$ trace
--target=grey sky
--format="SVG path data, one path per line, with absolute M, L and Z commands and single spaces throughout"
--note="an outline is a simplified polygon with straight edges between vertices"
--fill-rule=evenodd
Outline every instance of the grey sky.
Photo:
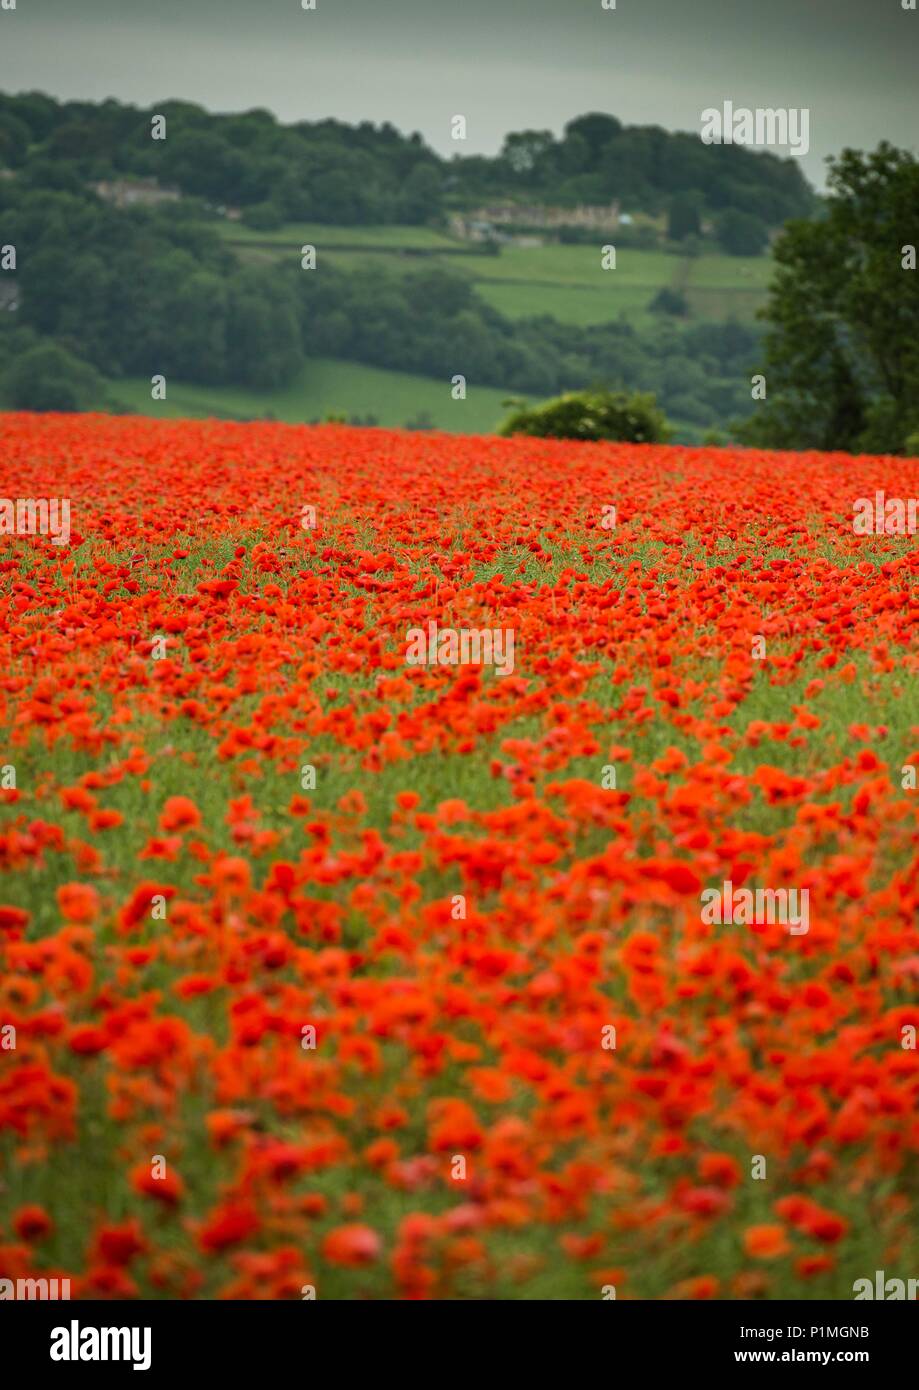
M 731 98 L 736 106 L 810 108 L 810 152 L 802 162 L 809 179 L 821 186 L 824 157 L 848 145 L 869 149 L 884 137 L 913 150 L 919 149 L 919 12 L 903 10 L 901 0 L 617 0 L 616 11 L 605 11 L 600 0 L 316 0 L 316 11 L 302 11 L 299 0 L 17 0 L 16 11 L 0 11 L 0 90 L 11 92 L 38 88 L 60 98 L 102 99 L 109 96 L 143 105 L 178 96 L 220 112 L 266 106 L 281 119 L 389 120 L 406 132 L 417 129 L 440 153 L 495 153 L 509 129 L 561 128 L 567 120 L 588 110 L 608 111 L 630 124 L 658 124 L 670 129 L 700 130 L 700 111 Z M 468 139 L 461 145 L 450 140 L 450 118 L 458 113 L 467 117 Z

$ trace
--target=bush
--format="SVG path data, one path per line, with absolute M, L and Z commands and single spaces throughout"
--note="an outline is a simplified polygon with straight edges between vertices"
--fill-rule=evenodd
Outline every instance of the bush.
M 729 208 L 718 217 L 716 224 L 717 236 L 723 250 L 729 254 L 740 256 L 754 256 L 765 252 L 769 242 L 769 232 L 767 224 L 760 218 L 752 214 Z
M 662 287 L 651 302 L 650 307 L 651 312 L 658 312 L 677 317 L 684 317 L 688 315 L 689 309 L 687 301 L 683 293 L 668 287 Z
M 671 241 L 678 242 L 691 235 L 698 236 L 701 232 L 700 206 L 702 199 L 698 192 L 687 190 L 675 194 L 671 200 L 668 214 L 667 235 Z
M 260 231 L 274 231 L 284 225 L 285 219 L 283 209 L 276 203 L 268 201 L 249 206 L 243 210 L 241 221 L 249 228 Z
M 72 412 L 101 407 L 103 394 L 102 380 L 92 367 L 55 343 L 41 343 L 23 353 L 5 374 L 0 385 L 0 393 L 11 409 L 41 412 Z
M 912 436 L 912 421 L 905 420 L 895 401 L 887 396 L 881 396 L 866 407 L 864 414 L 864 426 L 855 441 L 854 451 L 860 453 L 881 454 L 910 454 L 909 440 Z
M 667 408 L 672 419 L 686 421 L 694 424 L 710 426 L 713 412 L 711 407 L 706 401 L 687 392 L 679 392 L 667 397 Z
M 909 436 L 904 443 L 905 454 L 909 457 L 919 457 L 919 430 Z
M 654 395 L 649 394 L 592 390 L 567 393 L 530 410 L 524 409 L 513 414 L 500 426 L 499 433 L 504 436 L 525 435 L 535 437 L 580 440 L 606 440 L 649 443 L 666 442 L 672 435 L 663 413 L 657 408 Z

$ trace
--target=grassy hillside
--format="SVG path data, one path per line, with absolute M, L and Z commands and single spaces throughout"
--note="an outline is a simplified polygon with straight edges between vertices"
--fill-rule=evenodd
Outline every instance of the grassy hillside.
M 273 392 L 260 392 L 233 387 L 207 387 L 180 383 L 168 384 L 166 401 L 152 401 L 149 381 L 136 379 L 108 383 L 111 401 L 142 414 L 164 417 L 213 417 L 231 419 L 261 418 L 268 414 L 279 420 L 292 423 L 325 419 L 328 415 L 373 416 L 380 426 L 405 426 L 425 412 L 434 428 L 456 433 L 489 433 L 509 412 L 502 404 L 508 393 L 497 388 L 469 386 L 466 401 L 453 401 L 449 383 L 339 360 L 309 359 L 299 379 L 292 385 Z
M 413 273 L 423 256 L 425 266 L 437 260 L 472 279 L 480 296 L 510 319 L 543 315 L 580 327 L 624 317 L 637 326 L 645 326 L 654 319 L 649 306 L 660 289 L 668 287 L 684 292 L 692 315 L 698 319 L 751 321 L 764 301 L 773 266 L 769 257 L 734 257 L 712 251 L 694 259 L 659 250 L 619 249 L 615 271 L 601 268 L 602 237 L 593 245 L 504 246 L 497 257 L 429 228 L 388 226 L 375 227 L 287 226 L 271 232 L 258 232 L 235 223 L 218 223 L 219 235 L 248 263 L 263 263 L 284 257 L 299 258 L 301 245 L 316 245 L 320 268 L 324 257 L 344 268 L 372 255 L 376 262 L 403 273 Z
M 737 257 L 724 254 L 714 254 L 700 257 L 692 261 L 684 290 L 692 313 L 701 319 L 720 320 L 732 316 L 741 321 L 750 321 L 765 301 L 774 266 L 770 257 Z
M 107 401 L 99 404 L 99 410 L 119 406 L 139 414 L 163 418 L 213 418 L 233 420 L 272 418 L 288 423 L 311 423 L 336 415 L 366 423 L 369 415 L 379 427 L 404 427 L 425 414 L 431 428 L 456 434 L 491 434 L 511 410 L 502 404 L 509 393 L 490 387 L 470 387 L 466 401 L 453 401 L 449 386 L 425 377 L 385 370 L 341 360 L 310 358 L 300 379 L 291 386 L 272 392 L 259 392 L 233 387 L 210 387 L 176 383 L 167 386 L 166 401 L 151 400 L 149 383 L 144 378 L 107 382 Z M 701 442 L 704 431 L 691 423 L 671 418 L 676 443 L 693 444 Z

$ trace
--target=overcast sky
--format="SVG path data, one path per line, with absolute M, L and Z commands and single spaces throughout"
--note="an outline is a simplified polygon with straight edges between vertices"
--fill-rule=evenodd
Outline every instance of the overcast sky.
M 38 88 L 62 99 L 112 97 L 142 105 L 177 96 L 223 112 L 265 106 L 285 121 L 333 116 L 346 121 L 389 120 L 404 131 L 419 130 L 440 153 L 495 153 L 509 129 L 561 129 L 567 120 L 590 109 L 612 113 L 627 122 L 699 131 L 701 110 L 732 100 L 736 106 L 810 108 L 810 151 L 802 163 L 808 178 L 822 186 L 825 156 L 847 145 L 868 149 L 884 138 L 915 151 L 919 142 L 919 12 L 903 10 L 901 0 L 618 0 L 615 11 L 603 10 L 600 0 L 316 0 L 315 11 L 304 11 L 299 0 L 17 0 L 16 11 L 0 10 L 0 89 L 9 93 Z M 461 146 L 450 139 L 450 118 L 458 113 L 467 118 L 468 139 Z

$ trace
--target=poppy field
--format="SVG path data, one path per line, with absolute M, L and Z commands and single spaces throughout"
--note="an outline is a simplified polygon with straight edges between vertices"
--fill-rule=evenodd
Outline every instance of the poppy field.
M 853 529 L 858 498 L 917 496 L 919 463 L 906 459 L 500 439 L 362 429 L 20 414 L 0 416 L 0 492 L 13 498 L 69 498 L 71 535 L 0 535 L 0 1279 L 69 1277 L 74 1298 L 267 1299 L 852 1299 L 857 1279 L 919 1277 L 919 665 L 917 537 Z M 806 920 L 706 920 L 702 895 L 721 887 L 806 894 Z M 502 662 L 407 659 L 410 631 L 503 634 Z

